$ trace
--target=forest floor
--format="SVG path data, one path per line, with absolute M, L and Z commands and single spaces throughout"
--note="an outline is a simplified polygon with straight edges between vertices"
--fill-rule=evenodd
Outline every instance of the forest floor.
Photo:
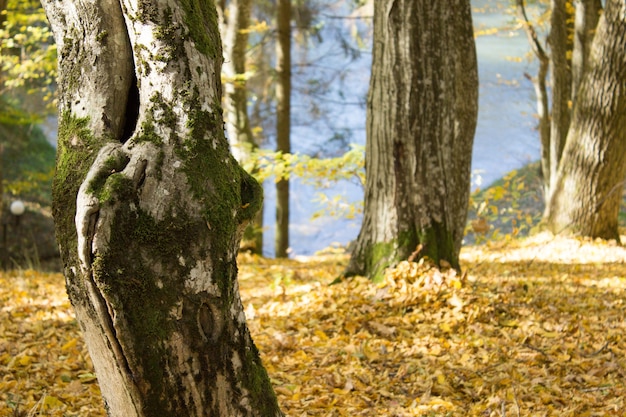
M 539 235 L 525 239 L 468 247 L 462 251 L 463 276 L 430 268 L 427 263 L 403 263 L 378 286 L 359 277 L 328 286 L 342 270 L 347 258 L 342 254 L 328 254 L 302 259 L 279 261 L 240 255 L 240 286 L 248 323 L 286 416 L 625 416 L 626 404 L 626 249 L 615 244 Z M 25 271 L 0 274 L 0 416 L 105 416 L 97 382 L 64 290 L 62 275 Z

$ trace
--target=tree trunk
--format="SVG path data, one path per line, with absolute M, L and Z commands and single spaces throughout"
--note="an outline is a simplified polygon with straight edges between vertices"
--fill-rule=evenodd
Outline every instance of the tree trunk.
M 591 46 L 602 8 L 601 0 L 580 0 L 576 2 L 575 15 L 575 28 L 573 49 L 572 56 L 572 103 L 575 104 L 577 94 L 583 76 L 586 72 L 588 68 Z
M 242 230 L 261 204 L 261 187 L 241 169 L 229 152 L 223 129 L 220 79 L 221 51 L 216 10 L 212 2 L 184 1 L 88 0 L 42 1 L 55 34 L 59 59 L 59 126 L 57 168 L 53 188 L 53 210 L 69 296 L 86 341 L 109 414 L 116 417 L 181 416 L 281 416 L 270 382 L 248 331 L 238 291 L 236 253 Z
M 552 0 L 551 28 L 548 41 L 550 46 L 551 56 L 552 106 L 551 114 L 550 153 L 550 190 L 554 189 L 556 182 L 556 174 L 565 144 L 571 120 L 572 80 L 571 65 L 572 37 L 573 25 L 572 0 Z
M 538 125 L 541 147 L 541 165 L 543 177 L 544 196 L 548 194 L 550 185 L 550 163 L 551 165 L 550 150 L 551 120 L 550 116 L 548 91 L 546 83 L 550 61 L 549 57 L 540 43 L 536 30 L 528 18 L 525 8 L 524 0 L 516 0 L 516 7 L 519 18 L 523 23 L 525 31 L 527 35 L 531 49 L 539 61 L 539 65 L 537 77 L 533 77 L 527 74 L 526 77 L 533 82 L 536 96 L 537 108 L 537 113 L 539 121 Z
M 258 148 L 253 135 L 248 114 L 248 94 L 246 78 L 246 51 L 248 47 L 248 31 L 250 24 L 251 0 L 222 0 L 218 10 L 220 14 L 221 30 L 225 60 L 222 71 L 225 78 L 224 89 L 224 104 L 225 122 L 232 153 L 236 160 L 243 166 L 247 168 L 249 173 L 254 175 L 258 169 L 252 158 L 253 151 Z M 263 211 L 261 207 L 254 220 L 246 229 L 244 233 L 244 246 L 258 254 L 262 254 L 263 246 Z
M 291 0 L 277 0 L 277 16 L 278 36 L 276 54 L 276 69 L 278 80 L 276 89 L 277 111 L 277 126 L 276 130 L 277 140 L 277 152 L 290 153 L 290 107 L 291 85 Z M 289 245 L 289 179 L 281 179 L 276 184 L 277 198 L 276 211 L 275 257 L 280 258 L 287 257 Z
M 618 215 L 626 169 L 626 96 L 623 90 L 626 77 L 626 5 L 622 0 L 608 0 L 593 42 L 588 72 L 583 79 L 574 112 L 574 116 L 558 174 L 557 182 L 546 209 L 545 220 L 549 228 L 555 233 L 567 231 L 586 236 L 620 240 L 617 225 Z
M 478 84 L 477 67 L 469 0 L 453 0 L 444 2 L 397 0 L 375 1 L 373 60 L 367 111 L 366 180 L 364 219 L 346 275 L 362 274 L 376 280 L 382 277 L 384 269 L 406 259 L 415 251 L 438 262 L 445 261 L 459 269 L 459 253 L 466 219 L 470 182 L 471 153 L 477 117 Z

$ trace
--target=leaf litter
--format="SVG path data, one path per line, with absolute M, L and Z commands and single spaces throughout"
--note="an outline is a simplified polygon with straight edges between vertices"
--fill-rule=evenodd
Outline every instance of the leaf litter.
M 435 268 L 427 261 L 401 263 L 378 285 L 359 277 L 328 285 L 341 273 L 348 259 L 345 255 L 327 254 L 304 259 L 270 260 L 243 254 L 239 260 L 240 287 L 248 323 L 286 416 L 623 416 L 626 412 L 626 296 L 626 250 L 614 243 L 540 235 L 528 239 L 463 248 L 462 256 L 463 274 Z M 63 287 L 61 275 L 23 271 L 0 274 L 0 416 L 105 416 L 105 412 L 91 364 Z

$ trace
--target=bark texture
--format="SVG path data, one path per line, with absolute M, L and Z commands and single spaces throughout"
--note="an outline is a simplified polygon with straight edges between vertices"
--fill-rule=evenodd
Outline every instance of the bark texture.
M 574 116 L 559 170 L 556 185 L 550 197 L 545 217 L 548 227 L 555 233 L 567 231 L 587 236 L 619 240 L 617 225 L 619 207 L 626 171 L 626 83 L 626 4 L 621 0 L 609 0 L 600 21 L 592 46 L 588 73 L 584 76 L 574 111 Z
M 588 70 L 591 47 L 602 8 L 602 4 L 601 0 L 580 0 L 575 3 L 574 41 L 572 55 L 572 102 L 575 104 L 577 93 L 584 75 Z
M 385 268 L 407 258 L 418 249 L 420 256 L 428 256 L 437 262 L 445 260 L 456 268 L 460 267 L 458 257 L 466 218 L 470 180 L 471 153 L 477 117 L 478 81 L 474 39 L 469 0 L 453 0 L 444 2 L 397 0 L 375 1 L 373 60 L 367 111 L 366 178 L 364 218 L 346 275 L 361 274 L 376 280 L 381 277 Z
M 238 292 L 236 254 L 241 233 L 262 202 L 260 185 L 242 170 L 230 154 L 223 130 L 220 78 L 221 50 L 215 4 L 193 0 L 85 0 L 65 1 L 47 0 L 43 3 L 58 45 L 60 124 L 56 175 L 53 190 L 53 210 L 68 292 L 91 355 L 108 412 L 114 417 L 191 416 L 281 416 L 267 375 L 249 333 Z
M 550 145 L 549 153 L 550 157 L 550 189 L 554 188 L 556 180 L 556 174 L 566 141 L 571 119 L 572 79 L 571 63 L 572 39 L 570 35 L 573 30 L 573 10 L 571 6 L 571 0 L 551 0 L 551 6 L 552 10 L 548 42 L 550 46 L 551 65 L 552 99 Z
M 277 0 L 277 29 L 278 34 L 276 54 L 276 69 L 278 80 L 276 88 L 276 101 L 277 123 L 276 128 L 277 152 L 291 153 L 290 140 L 291 74 L 291 0 Z M 289 179 L 281 179 L 276 184 L 276 192 L 277 196 L 276 211 L 275 257 L 280 258 L 288 257 L 289 241 Z

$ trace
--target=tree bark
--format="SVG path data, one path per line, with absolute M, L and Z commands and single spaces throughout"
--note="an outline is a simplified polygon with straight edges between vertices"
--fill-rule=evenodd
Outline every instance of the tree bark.
M 384 269 L 406 259 L 415 251 L 438 262 L 445 261 L 459 269 L 459 253 L 466 219 L 470 182 L 471 153 L 477 117 L 478 99 L 478 77 L 470 5 L 468 0 L 453 0 L 446 2 L 395 0 L 382 0 L 375 3 L 373 60 L 367 111 L 366 178 L 364 220 L 345 275 L 361 274 L 376 280 L 381 278 Z
M 118 417 L 187 416 L 280 416 L 276 399 L 247 328 L 238 291 L 236 253 L 242 230 L 261 204 L 261 188 L 233 159 L 223 132 L 220 77 L 221 50 L 215 4 L 190 0 L 79 0 L 69 1 L 43 0 L 43 4 L 55 34 L 59 59 L 59 125 L 57 166 L 53 189 L 53 210 L 68 294 L 85 337 L 109 415 Z
M 277 147 L 278 152 L 291 153 L 290 141 L 291 73 L 291 0 L 277 0 L 277 16 L 278 36 L 276 54 L 276 69 L 278 80 L 276 89 L 277 111 L 277 123 L 276 127 Z M 289 180 L 285 178 L 279 180 L 276 184 L 277 199 L 276 209 L 275 257 L 280 258 L 288 257 L 289 239 Z
M 575 11 L 575 16 L 574 41 L 572 55 L 572 102 L 575 106 L 576 96 L 582 79 L 588 68 L 591 47 L 602 8 L 602 4 L 601 0 L 580 0 L 576 2 Z
M 248 172 L 253 175 L 258 171 L 256 164 L 252 159 L 252 154 L 258 147 L 253 134 L 248 113 L 248 91 L 246 77 L 246 51 L 248 46 L 251 6 L 251 0 L 222 0 L 218 10 L 220 14 L 221 30 L 225 60 L 222 70 L 225 77 L 224 90 L 224 106 L 225 122 L 232 153 L 236 160 L 243 166 L 248 168 Z M 243 245 L 254 253 L 263 254 L 263 211 L 261 207 L 253 221 L 244 232 Z
M 556 175 L 566 141 L 571 119 L 572 82 L 571 61 L 570 54 L 572 50 L 573 41 L 570 35 L 573 31 L 572 0 L 551 0 L 551 6 L 552 10 L 550 32 L 548 40 L 550 46 L 551 66 L 552 96 L 550 146 L 550 190 L 554 189 L 556 182 Z
M 618 215 L 626 169 L 626 96 L 623 90 L 626 77 L 626 5 L 622 0 L 608 0 L 593 42 L 588 72 L 584 77 L 579 91 L 572 123 L 557 178 L 557 182 L 546 209 L 545 222 L 555 234 L 566 231 L 586 236 L 620 240 L 617 225 Z

